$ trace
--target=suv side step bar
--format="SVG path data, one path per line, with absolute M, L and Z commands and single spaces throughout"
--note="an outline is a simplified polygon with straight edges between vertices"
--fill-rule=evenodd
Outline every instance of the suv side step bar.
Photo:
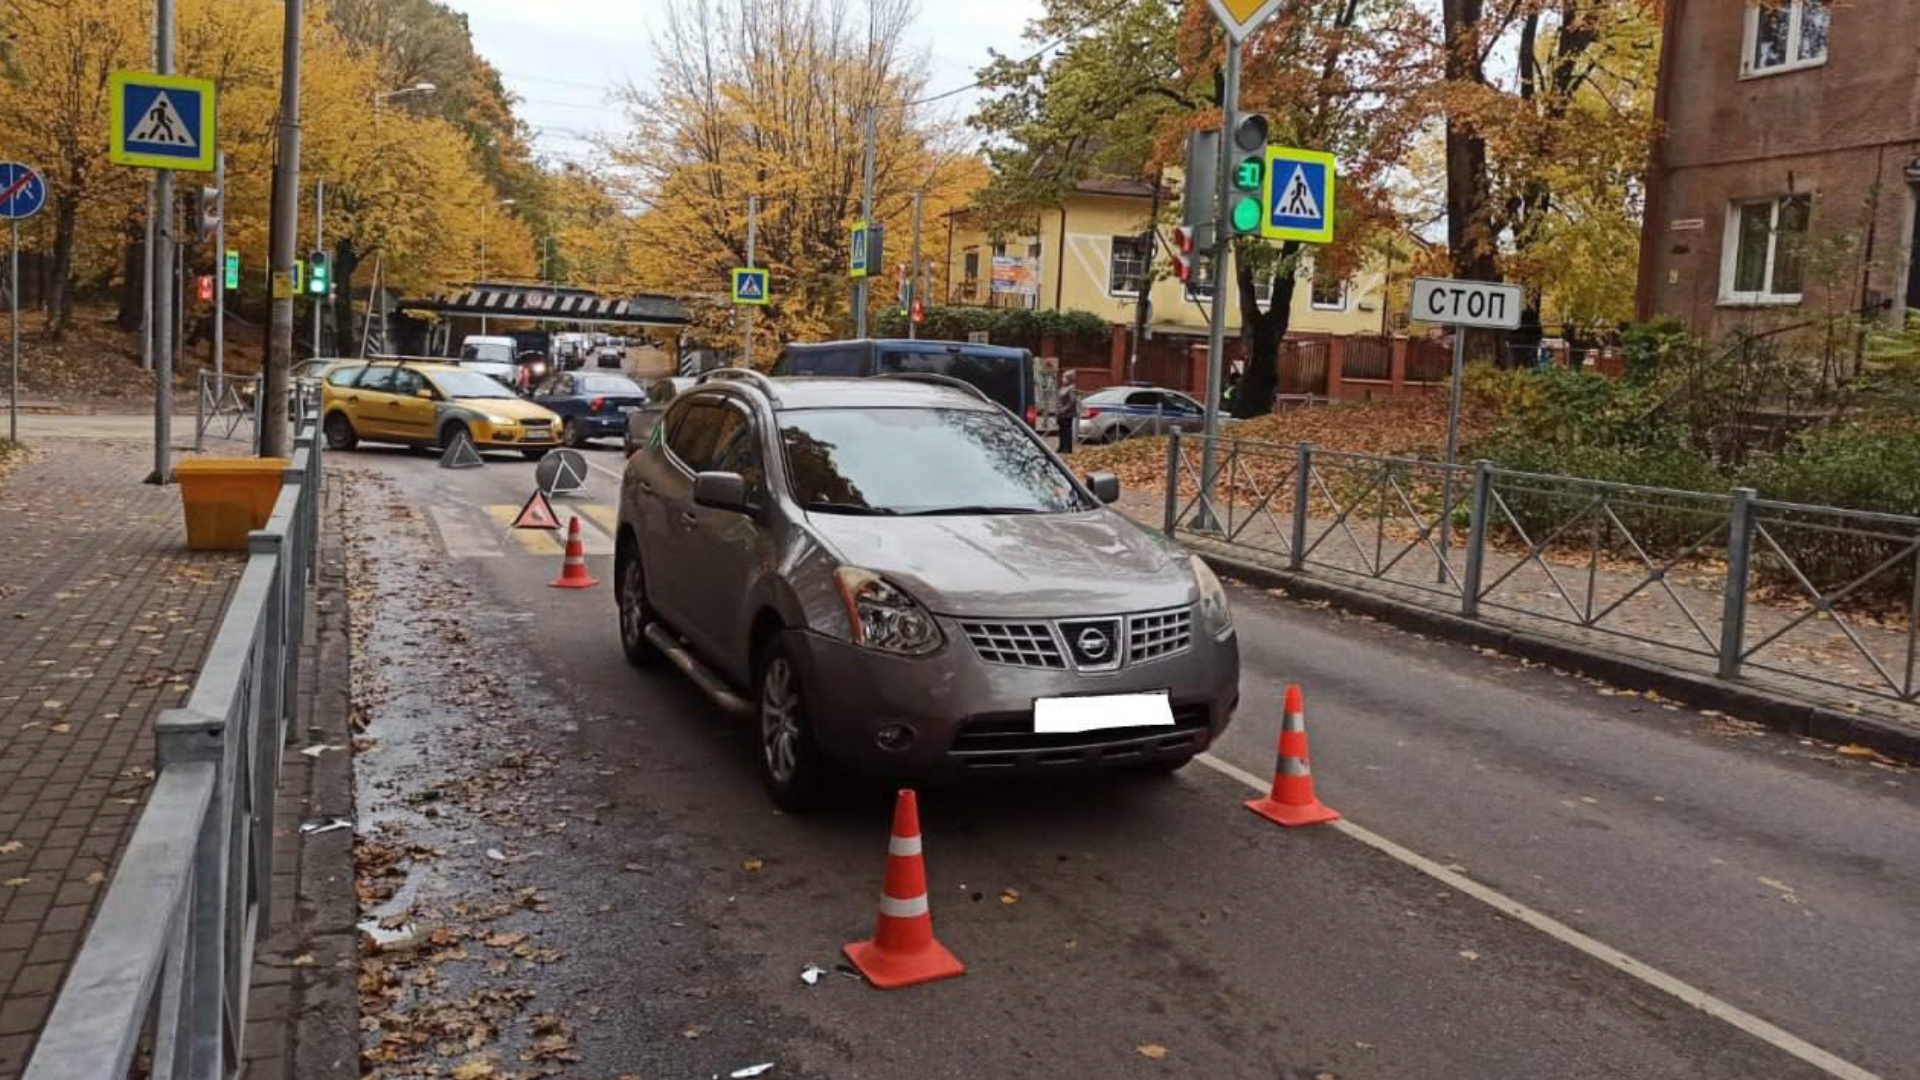
M 647 625 L 644 632 L 647 640 L 721 708 L 739 715 L 751 715 L 755 710 L 749 702 L 737 694 L 715 673 L 694 656 L 679 639 L 660 623 L 654 622 Z

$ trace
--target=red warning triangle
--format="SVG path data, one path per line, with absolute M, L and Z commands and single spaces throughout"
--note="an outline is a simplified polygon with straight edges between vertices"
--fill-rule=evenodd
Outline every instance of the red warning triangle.
M 547 498 L 543 492 L 536 490 L 523 506 L 510 527 L 518 529 L 531 529 L 554 530 L 560 527 L 558 520 Z

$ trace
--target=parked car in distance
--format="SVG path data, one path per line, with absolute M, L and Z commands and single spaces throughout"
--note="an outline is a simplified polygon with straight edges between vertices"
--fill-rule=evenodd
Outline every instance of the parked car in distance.
M 635 381 L 623 374 L 586 370 L 554 374 L 530 391 L 529 399 L 561 417 L 561 440 L 567 447 L 580 448 L 593 439 L 625 436 L 629 414 L 641 409 L 647 401 L 646 391 Z
M 554 413 L 520 397 L 488 377 L 459 364 L 402 360 L 378 360 L 338 364 L 323 380 L 321 397 L 322 429 L 330 449 L 348 450 L 362 440 L 418 446 L 445 446 L 464 432 L 479 450 L 517 450 L 531 460 L 541 457 L 556 443 L 560 422 Z
M 659 431 L 627 461 L 618 515 L 615 580 L 621 645 L 636 666 L 666 657 L 723 707 L 757 718 L 759 771 L 776 804 L 800 809 L 830 796 L 845 771 L 877 776 L 1040 774 L 1115 767 L 1167 772 L 1183 765 L 1222 734 L 1239 702 L 1237 640 L 1225 590 L 1202 561 L 1109 508 L 1120 492 L 1112 473 L 1075 478 L 1030 429 L 971 387 L 928 376 L 771 379 L 750 371 L 712 371 L 672 401 Z
M 517 372 L 515 362 L 519 345 L 514 338 L 505 336 L 469 335 L 463 339 L 458 364 L 494 379 L 505 386 L 514 387 Z
M 1082 397 L 1076 423 L 1076 440 L 1085 443 L 1105 443 L 1140 435 L 1161 435 L 1176 431 L 1187 433 L 1201 431 L 1204 425 L 1204 411 L 1199 402 L 1183 393 L 1156 387 L 1118 386 L 1105 388 Z
M 960 342 L 893 339 L 866 339 L 834 342 L 789 344 L 782 350 L 771 372 L 776 376 L 868 377 L 885 374 L 918 373 L 945 375 L 979 388 L 988 398 L 1034 426 L 1039 420 L 1039 403 L 1035 387 L 1035 366 L 1031 352 L 1024 349 Z
M 630 455 L 650 438 L 664 412 L 678 394 L 696 383 L 696 377 L 676 376 L 656 380 L 646 386 L 647 401 L 637 411 L 627 414 L 623 447 L 625 452 Z

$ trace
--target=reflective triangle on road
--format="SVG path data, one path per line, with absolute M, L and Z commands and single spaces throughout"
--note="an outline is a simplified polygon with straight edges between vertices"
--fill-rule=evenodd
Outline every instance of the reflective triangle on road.
M 511 527 L 517 529 L 555 530 L 561 526 L 544 492 L 536 490 L 525 503 L 512 523 Z

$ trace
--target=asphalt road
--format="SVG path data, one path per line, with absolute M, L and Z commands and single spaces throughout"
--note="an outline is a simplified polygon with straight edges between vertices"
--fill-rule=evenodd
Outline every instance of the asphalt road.
M 927 791 L 921 796 L 936 934 L 971 966 L 966 978 L 885 994 L 836 973 L 808 988 L 798 974 L 869 931 L 888 831 L 888 792 L 857 792 L 840 808 L 803 818 L 774 812 L 753 775 L 753 737 L 667 667 L 640 673 L 623 662 L 615 631 L 609 538 L 618 483 L 596 469 L 586 494 L 556 502 L 586 521 L 596 590 L 548 589 L 560 561 L 554 541 L 501 527 L 531 489 L 532 465 L 500 456 L 475 471 L 443 471 L 426 455 L 374 449 L 339 456 L 357 565 L 355 693 L 368 725 L 357 763 L 366 850 L 401 851 L 376 914 L 459 930 L 478 954 L 393 961 L 388 1033 L 443 1019 L 450 995 L 474 1007 L 533 992 L 491 1024 L 506 1061 L 559 1061 L 582 1075 L 707 1076 L 774 1061 L 773 1077 L 1194 1076 L 1225 1077 L 1920 1077 L 1920 855 L 1914 774 L 1508 661 L 1235 588 L 1243 661 L 1243 711 L 1215 757 L 1170 779 L 1119 777 Z M 1304 684 L 1320 795 L 1364 830 L 1408 849 L 1395 857 L 1340 829 L 1281 831 L 1243 810 L 1245 776 L 1270 770 L 1282 686 Z M 1492 889 L 1511 916 L 1437 878 L 1452 872 Z M 563 1031 L 566 1055 L 541 1051 L 541 1031 Z M 605 449 L 588 460 L 614 471 L 622 458 Z

